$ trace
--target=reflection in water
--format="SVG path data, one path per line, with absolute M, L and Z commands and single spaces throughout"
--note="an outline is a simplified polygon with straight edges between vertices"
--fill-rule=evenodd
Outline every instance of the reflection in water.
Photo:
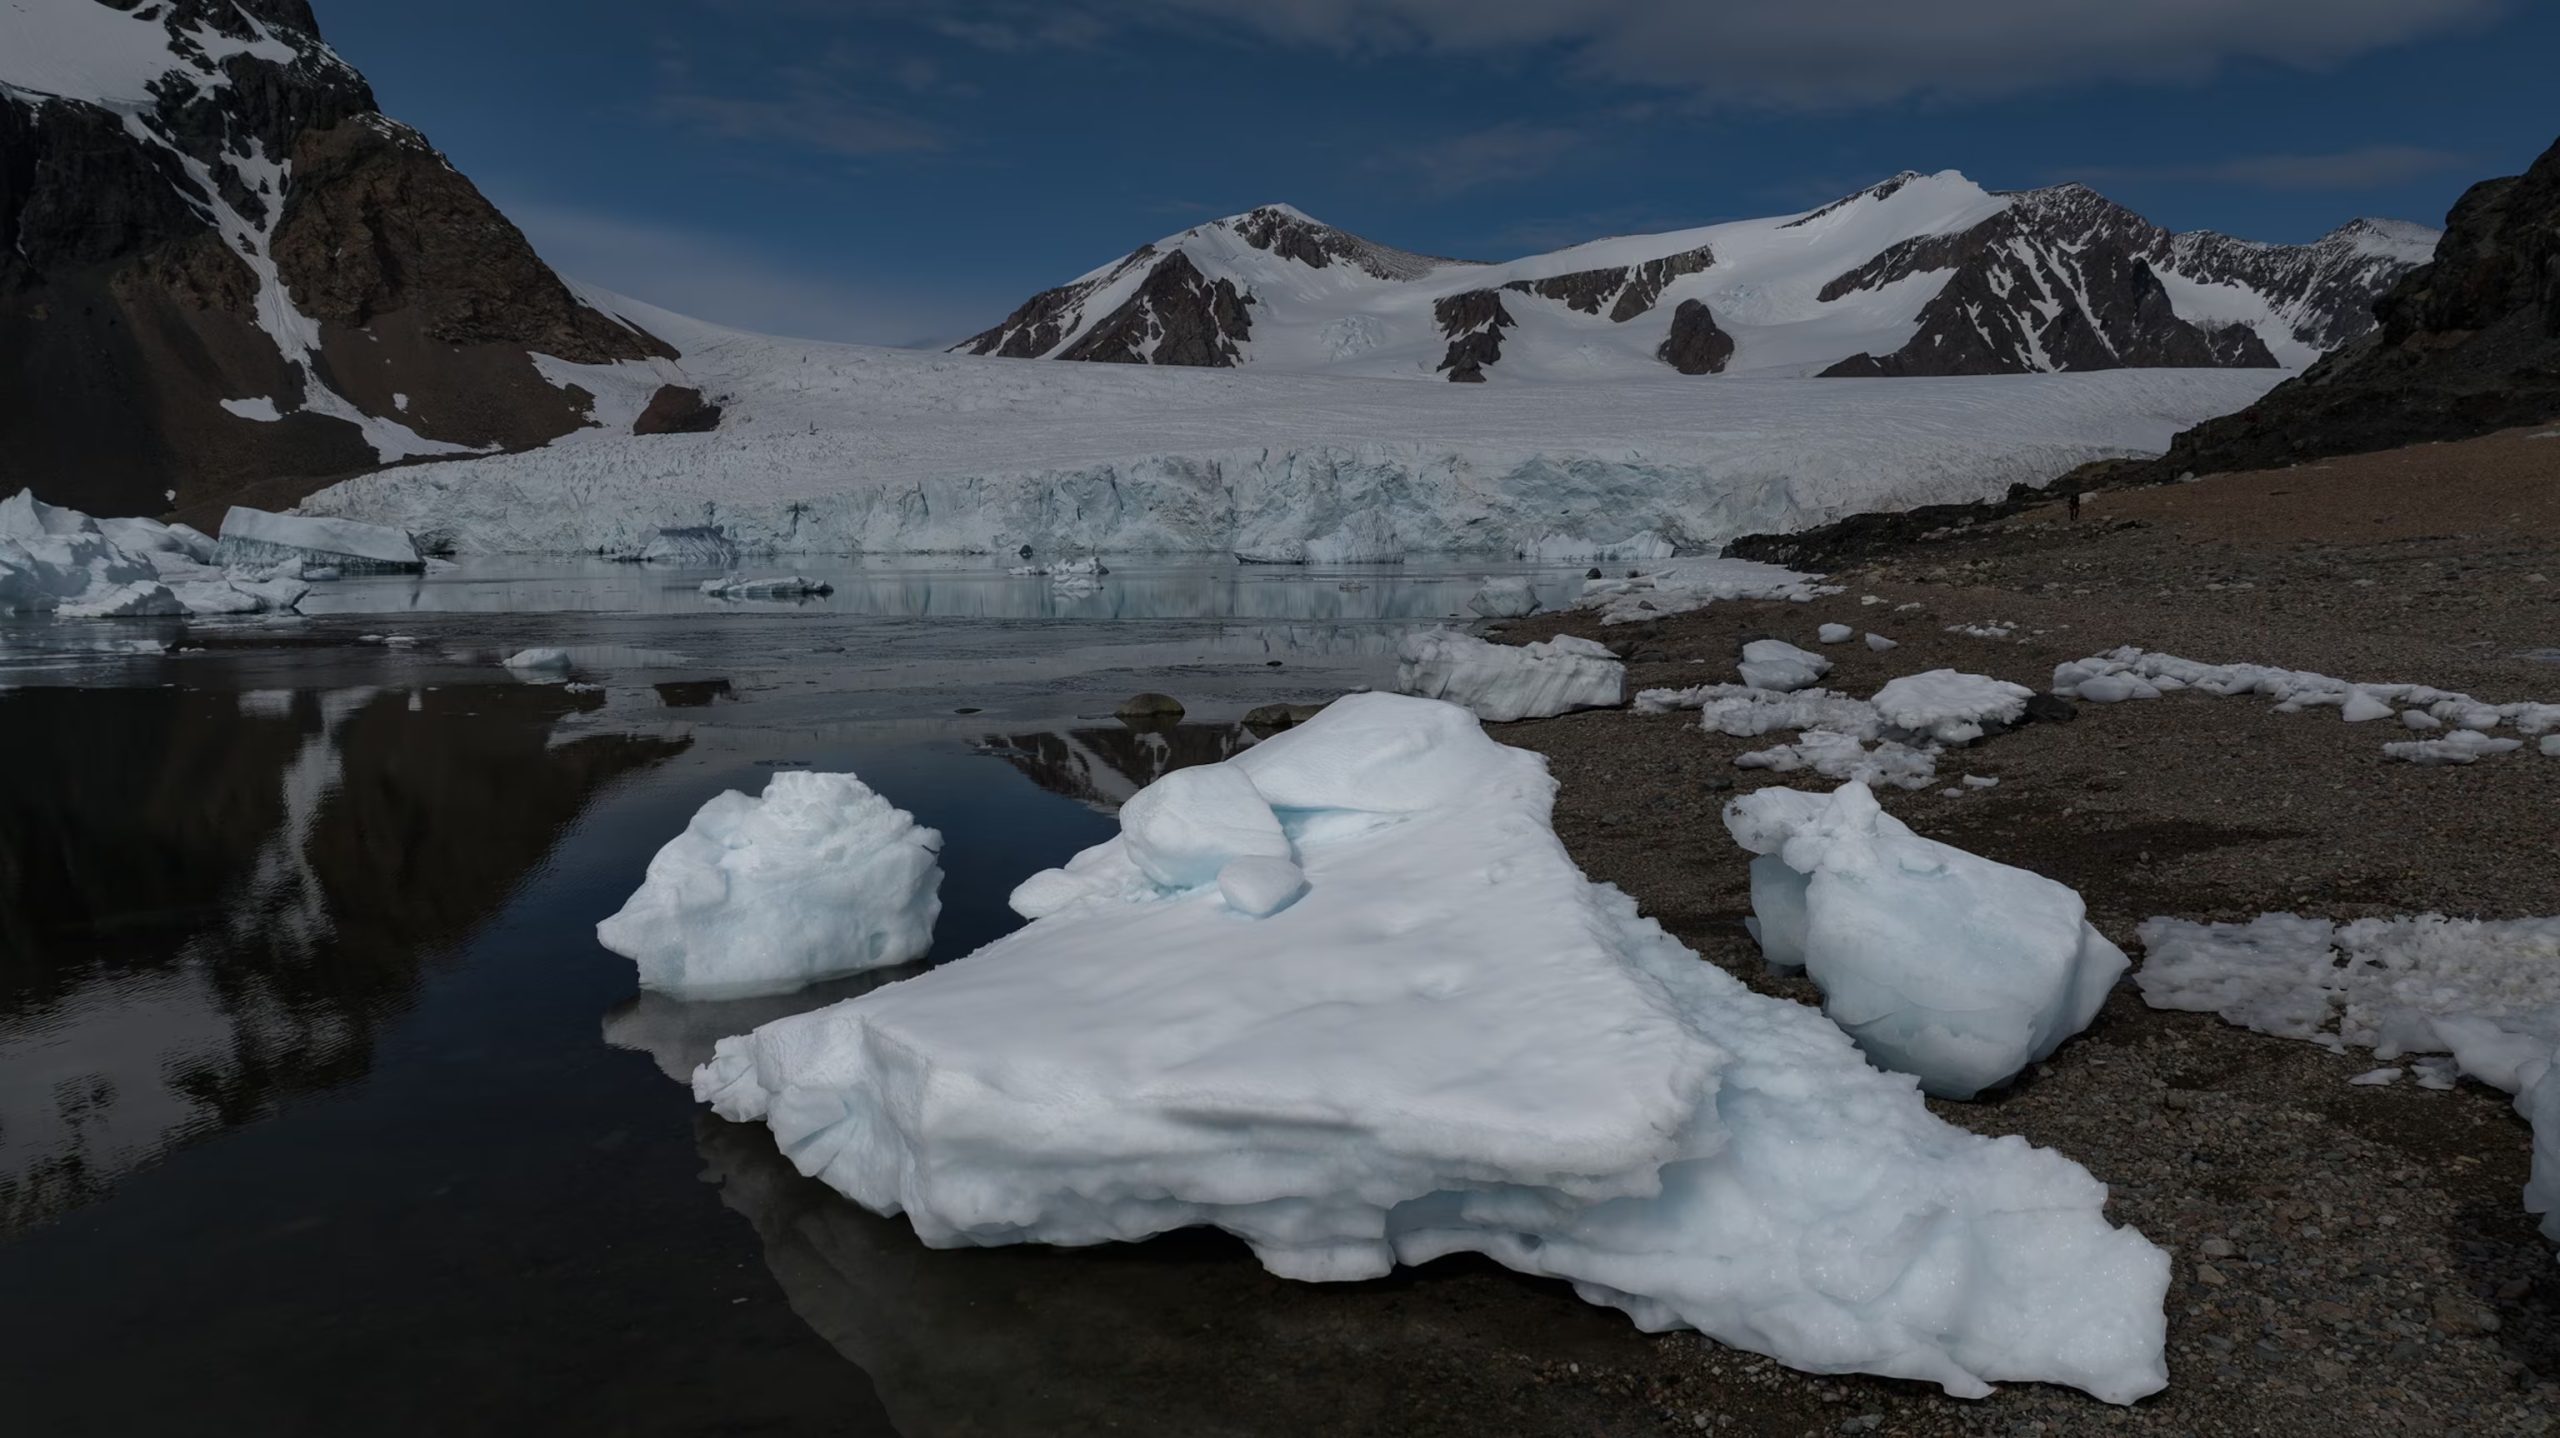
M 1116 811 L 1131 795 L 1176 769 L 1221 762 L 1256 743 L 1256 737 L 1240 724 L 1184 724 L 1147 731 L 1116 723 L 1102 726 L 1008 736 L 988 736 L 980 741 L 980 752 L 1002 758 L 1042 788 L 1108 813 Z
M 1583 569 L 1552 566 L 1424 564 L 1334 568 L 1240 566 L 1223 560 L 1113 561 L 1113 572 L 1092 592 L 1062 592 L 1045 579 L 1013 577 L 990 565 L 888 560 L 857 562 L 802 559 L 741 573 L 796 571 L 833 585 L 833 594 L 792 608 L 807 616 L 1076 620 L 1221 619 L 1344 622 L 1438 619 L 1461 614 L 1487 573 L 1526 574 L 1540 600 L 1550 608 L 1567 604 L 1581 591 Z M 698 614 L 736 605 L 701 595 L 700 583 L 720 571 L 491 556 L 466 559 L 458 570 L 431 575 L 352 578 L 316 588 L 301 606 L 310 615 L 444 611 L 499 613 L 626 612 Z
M 878 987 L 922 972 L 922 964 L 859 973 L 787 993 L 720 1000 L 682 1000 L 657 991 L 643 990 L 606 1013 L 602 1023 L 603 1041 L 617 1048 L 649 1054 L 666 1077 L 689 1087 L 694 1070 L 709 1060 L 719 1039 L 749 1032 L 769 1022 L 858 997 Z
M 33 689 L 0 693 L 0 747 L 14 767 L 0 804 L 0 1026 L 0 1234 L 22 1229 L 102 1195 L 118 1177 L 184 1140 L 256 1119 L 285 1097 L 342 1083 L 367 1071 L 376 1028 L 410 1001 L 423 962 L 454 947 L 496 910 L 608 781 L 683 750 L 684 741 L 605 735 L 552 747 L 550 725 L 581 701 L 556 689 L 494 686 L 423 691 L 362 689 L 239 694 L 171 689 Z

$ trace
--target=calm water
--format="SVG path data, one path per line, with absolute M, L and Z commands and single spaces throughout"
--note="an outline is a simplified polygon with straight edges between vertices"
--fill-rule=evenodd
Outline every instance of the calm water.
M 1270 1432 L 1359 1420 L 1396 1428 L 1402 1371 L 1500 1335 L 1456 1316 L 1479 1289 L 1510 1306 L 1555 1297 L 1468 1267 L 1335 1300 L 1266 1278 L 1229 1242 L 1190 1235 L 1112 1251 L 937 1253 L 793 1173 L 762 1131 L 708 1118 L 677 1081 L 718 1036 L 868 988 L 871 976 L 786 999 L 688 1006 L 645 995 L 591 933 L 701 801 L 789 766 L 854 770 L 947 836 L 938 963 L 1009 930 L 1008 889 L 1114 830 L 1109 807 L 1168 768 L 1235 753 L 1242 708 L 1383 680 L 1397 635 L 1458 610 L 1474 573 L 1170 568 L 1117 575 L 1083 598 L 980 569 L 835 570 L 836 596 L 810 605 L 711 605 L 692 591 L 701 576 L 601 565 L 499 566 L 322 588 L 307 618 L 215 625 L 9 623 L 0 629 L 0 884 L 0 1380 L 26 1432 Z M 1141 687 L 1183 697 L 1192 722 L 1147 736 L 1099 716 Z M 532 643 L 572 645 L 579 685 L 519 681 L 495 660 Z

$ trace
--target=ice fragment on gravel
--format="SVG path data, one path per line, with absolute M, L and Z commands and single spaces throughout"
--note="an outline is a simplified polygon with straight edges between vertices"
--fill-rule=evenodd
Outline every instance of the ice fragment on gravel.
M 2346 723 L 2361 723 L 2390 717 L 2394 711 L 2390 705 L 2358 687 L 2341 704 L 2341 717 Z
M 1853 735 L 1811 728 L 1800 734 L 1796 741 L 1736 756 L 1736 767 L 1782 773 L 1806 771 L 1828 778 L 1870 785 L 1887 784 L 1907 790 L 1925 789 L 1936 777 L 1935 765 L 1938 752 L 1933 746 L 1914 747 L 1887 738 L 1870 744 Z
M 2395 1066 L 2374 1069 L 2357 1075 L 2348 1080 L 2349 1085 L 2362 1086 L 2379 1086 L 2392 1084 L 2404 1076 L 2406 1069 Z
M 1494 744 L 1463 709 L 1399 696 L 1357 693 L 1228 761 L 1283 817 L 1310 884 L 1294 905 L 1242 924 L 1220 894 L 1149 887 L 1115 838 L 1042 883 L 1045 917 L 954 964 L 721 1042 L 694 1090 L 727 1118 L 765 1122 L 795 1166 L 878 1212 L 904 1215 L 931 1246 L 1123 1241 L 1205 1223 L 1239 1234 L 1275 1274 L 1349 1280 L 1470 1250 L 1625 1310 L 1647 1331 L 1686 1326 L 1809 1371 L 1888 1373 L 1979 1396 L 1996 1380 L 2059 1381 L 2123 1403 L 2164 1386 L 2166 1256 L 2103 1217 L 2105 1188 L 2059 1154 L 1962 1132 L 1930 1115 L 1908 1078 L 1877 1071 L 1816 1011 L 1753 993 L 1577 871 L 1549 825 L 1554 786 L 1540 757 Z
M 1754 688 L 1785 691 L 1809 688 L 1833 667 L 1827 658 L 1780 640 L 1763 639 L 1745 643 L 1737 669 L 1744 684 Z
M 2467 765 L 2484 756 L 2510 752 L 2522 747 L 2522 739 L 2489 736 L 2473 730 L 2455 730 L 2442 738 L 2388 743 L 2383 746 L 2385 757 L 2428 766 Z
M 1691 559 L 1631 578 L 1594 580 L 1586 583 L 1576 606 L 1600 611 L 1602 625 L 1639 622 L 1690 612 L 1722 600 L 1759 599 L 1803 602 L 1842 591 L 1836 586 L 1821 585 L 1817 577 L 1760 562 L 1723 558 Z
M 683 833 L 662 847 L 649 863 L 645 880 L 620 911 L 597 924 L 597 938 L 607 948 L 637 962 L 641 986 L 692 998 L 783 992 L 824 979 L 912 962 L 925 956 L 940 909 L 940 835 L 881 797 L 854 775 L 788 771 L 773 775 L 759 799 L 728 790 L 702 806 Z
M 1893 729 L 1946 744 L 1962 744 L 1981 738 L 1988 723 L 2015 724 L 2022 716 L 2035 691 L 2014 683 L 1945 668 L 1893 679 L 1880 689 L 1872 701 L 1881 720 Z
M 1590 640 L 1566 636 L 1524 646 L 1501 645 L 1445 628 L 1408 635 L 1400 646 L 1396 688 L 1403 693 L 1461 704 L 1485 720 L 1499 722 L 1558 715 L 1577 709 L 1617 706 L 1625 701 L 1625 666 L 1607 647 Z
M 1899 642 L 1872 632 L 1865 634 L 1864 641 L 1867 648 L 1874 652 L 1883 653 L 1899 647 Z
M 1774 962 L 1801 966 L 1824 993 L 1824 1010 L 1881 1066 L 1912 1074 L 1933 1094 L 1961 1099 L 2006 1082 L 2088 1025 L 2127 966 L 2125 955 L 2087 923 L 2081 898 L 2064 884 L 1921 837 L 1882 811 L 1869 788 L 1851 783 L 1828 795 L 1767 788 L 1728 804 L 1724 821 L 1738 843 L 1754 853 L 1752 893 L 1761 941 Z
M 1820 626 L 1817 632 L 1818 641 L 1827 644 L 1844 642 L 1852 637 L 1855 632 L 1852 626 L 1838 623 L 1827 623 Z

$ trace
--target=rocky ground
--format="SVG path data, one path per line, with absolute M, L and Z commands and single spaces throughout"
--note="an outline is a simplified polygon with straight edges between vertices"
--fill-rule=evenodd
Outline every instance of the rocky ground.
M 1617 1400 L 1623 1432 L 2014 1434 L 2544 1433 L 2560 1418 L 2560 1268 L 2519 1202 L 2530 1133 L 2500 1092 L 2347 1085 L 2373 1061 L 2241 1031 L 2207 1015 L 2154 1012 L 2126 985 L 2091 1029 L 2011 1090 L 1980 1103 L 1932 1103 L 1950 1122 L 2058 1147 L 2112 1186 L 2114 1214 L 2172 1253 L 2168 1390 L 2128 1410 L 2029 1385 L 1969 1404 L 1908 1383 L 1808 1377 L 1686 1335 L 1629 1341 L 1566 1363 L 1522 1359 L 1540 1382 Z M 1903 641 L 1890 653 L 1832 644 L 1835 687 L 1866 694 L 1893 676 L 1946 666 L 2046 687 L 2056 663 L 2127 643 L 2207 661 L 2255 660 L 2360 680 L 2422 681 L 2495 700 L 2560 698 L 2560 435 L 2516 431 L 2479 440 L 2101 496 L 2073 523 L 2057 506 L 1913 545 L 1832 576 L 1846 592 L 1811 604 L 1745 603 L 1605 630 L 1588 615 L 1538 616 L 1509 626 L 1515 641 L 1578 633 L 1620 646 L 1637 688 L 1727 680 L 1740 642 L 1768 635 L 1816 647 L 1815 627 L 1836 620 Z M 2100 927 L 2139 959 L 2133 926 L 2153 914 L 2233 920 L 2280 908 L 2338 918 L 2429 911 L 2489 918 L 2560 914 L 2560 763 L 2528 750 L 2457 769 L 2385 762 L 2385 726 L 2189 693 L 2144 703 L 2081 706 L 2072 722 L 2033 724 L 1947 757 L 1940 775 L 1998 777 L 1993 790 L 1883 794 L 1888 809 L 1928 836 L 2074 884 Z M 1499 728 L 1503 740 L 1547 753 L 1562 784 L 1557 829 L 1591 876 L 1621 885 L 1699 952 L 1772 992 L 1816 1001 L 1809 984 L 1767 978 L 1739 921 L 1749 912 L 1744 862 L 1718 819 L 1726 799 L 1779 777 L 1732 767 L 1736 754 L 1774 742 L 1702 734 L 1693 715 L 1598 712 Z M 2007 641 L 1957 635 L 1950 624 L 2015 624 Z

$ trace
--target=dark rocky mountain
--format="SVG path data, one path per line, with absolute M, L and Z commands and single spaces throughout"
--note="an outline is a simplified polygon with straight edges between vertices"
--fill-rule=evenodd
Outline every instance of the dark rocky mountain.
M 2172 233 L 2079 184 L 1995 193 L 1949 173 L 1904 173 L 1801 216 L 1607 240 L 1497 265 L 1438 258 L 1381 246 L 1277 204 L 1192 228 L 1027 301 L 1003 322 L 954 348 L 976 355 L 1445 377 L 1456 382 L 1738 372 L 1862 376 L 1986 374 L 2135 367 L 2298 367 L 2371 329 L 2371 300 L 2430 253 L 2436 232 L 2396 221 L 2355 220 L 2310 245 L 2264 245 L 2210 232 Z
M 150 513 L 215 505 L 255 483 L 271 501 L 289 500 L 324 480 L 411 455 L 514 449 L 542 443 L 586 422 L 587 395 L 545 381 L 532 355 L 583 363 L 673 356 L 663 343 L 580 302 L 503 216 L 417 132 L 382 115 L 365 80 L 323 43 L 307 0 L 30 0 L 0 11 L 0 439 L 10 484 L 97 513 Z
M 2464 438 L 2506 428 L 2560 422 L 2560 141 L 2556 141 L 2522 175 L 2485 181 L 2468 189 L 2451 211 L 2434 261 L 2403 276 L 2375 305 L 2378 325 L 2241 411 L 2178 435 L 2167 455 L 2132 477 L 2145 478 L 2278 466 L 2309 458 Z

